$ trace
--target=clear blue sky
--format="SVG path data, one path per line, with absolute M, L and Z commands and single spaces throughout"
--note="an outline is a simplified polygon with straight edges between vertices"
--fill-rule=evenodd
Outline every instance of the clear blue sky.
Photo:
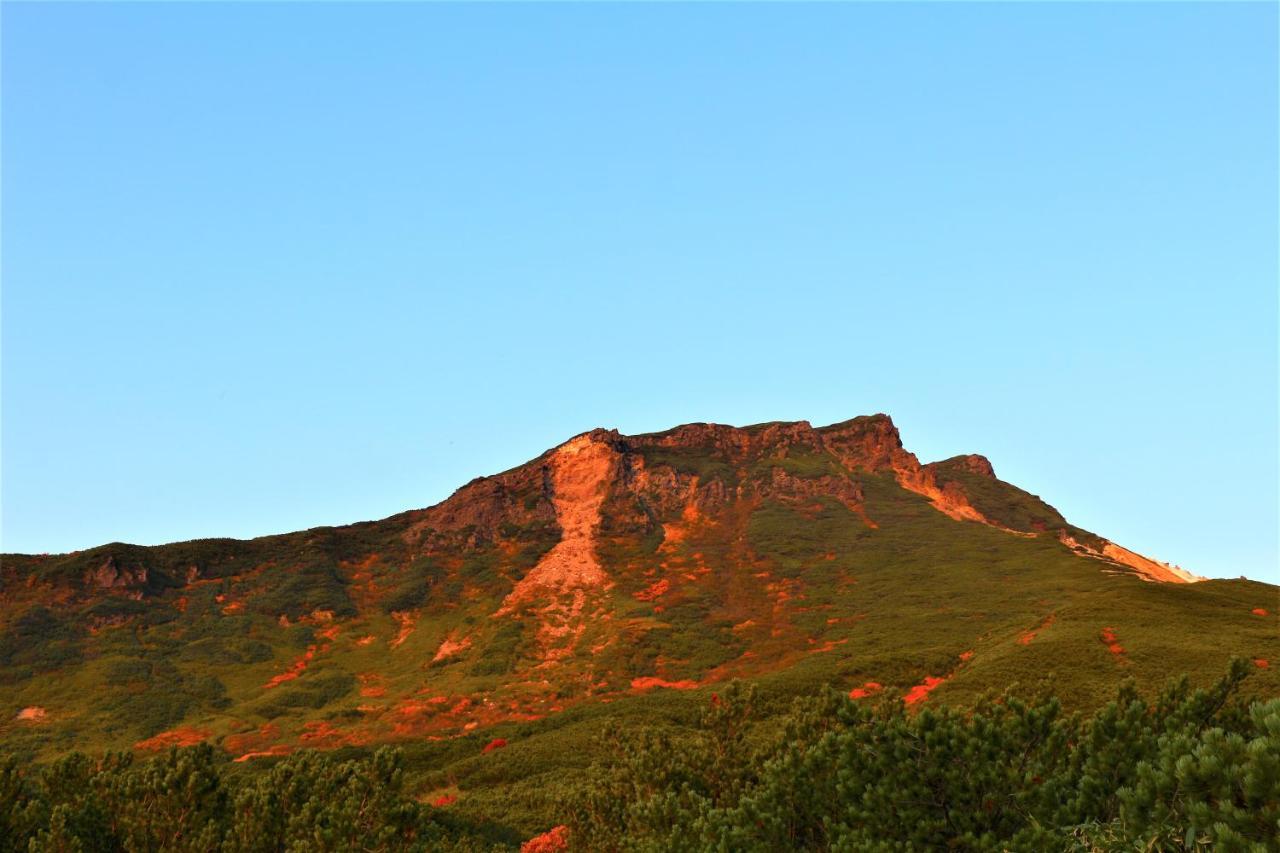
M 149 543 L 217 535 L 248 536 L 377 517 L 439 501 L 471 477 L 511 467 L 595 425 L 642 433 L 689 421 L 835 420 L 885 410 L 923 460 L 982 451 L 1003 477 L 1045 497 L 1079 525 L 1202 574 L 1280 579 L 1277 563 L 1277 5 L 323 5 L 3 5 L 3 549 L 58 552 L 115 540 Z

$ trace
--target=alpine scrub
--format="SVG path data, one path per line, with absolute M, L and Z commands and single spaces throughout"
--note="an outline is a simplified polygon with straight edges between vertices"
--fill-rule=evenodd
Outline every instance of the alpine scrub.
M 1094 716 L 1065 715 L 1055 697 L 1028 703 L 1009 695 L 984 699 L 971 709 L 946 707 L 913 713 L 899 701 L 884 701 L 872 708 L 833 691 L 799 702 L 773 737 L 758 743 L 746 736 L 757 697 L 752 688 L 736 684 L 716 695 L 696 730 L 680 741 L 648 732 L 614 739 L 573 816 L 570 837 L 589 850 L 977 850 L 1181 850 L 1266 851 L 1280 849 L 1280 699 L 1246 704 L 1237 697 L 1248 666 L 1237 660 L 1226 677 L 1210 689 L 1191 690 L 1182 678 L 1149 703 L 1128 684 Z

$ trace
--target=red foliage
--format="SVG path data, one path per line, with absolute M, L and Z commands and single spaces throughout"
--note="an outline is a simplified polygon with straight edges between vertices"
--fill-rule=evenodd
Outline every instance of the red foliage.
M 946 677 L 939 677 L 927 676 L 922 683 L 914 686 L 904 695 L 903 699 L 906 704 L 911 705 L 919 703 L 925 700 L 930 692 L 931 692 L 946 681 Z
M 369 733 L 344 730 L 335 727 L 327 721 L 313 721 L 304 724 L 300 738 L 308 746 L 316 748 L 329 749 L 349 745 L 363 745 L 369 741 Z
M 258 757 L 268 757 L 286 755 L 291 751 L 291 747 L 285 744 L 276 744 L 264 750 L 248 752 L 234 759 L 234 763 L 242 763 Z
M 431 803 L 432 806 L 438 808 L 443 808 L 452 805 L 457 801 L 457 797 L 454 795 L 447 794 L 439 797 Z
M 1252 609 L 1251 613 L 1255 615 L 1261 616 L 1265 616 L 1269 615 L 1267 610 L 1261 607 Z
M 1269 660 L 1260 658 L 1258 659 L 1254 659 L 1253 662 L 1258 668 L 1264 669 L 1269 668 Z
M 878 692 L 883 689 L 883 685 L 877 682 L 872 681 L 868 681 L 861 687 L 852 689 L 849 694 L 851 699 L 860 699 L 865 698 Z
M 273 677 L 264 685 L 264 689 L 271 689 L 282 683 L 298 678 L 303 673 L 314 656 L 318 647 L 311 645 L 301 657 L 294 662 L 288 670 Z
M 1054 622 L 1056 618 L 1056 614 L 1050 614 L 1037 628 L 1026 631 L 1017 638 L 1017 642 L 1022 645 L 1029 645 L 1038 633 L 1051 626 Z
M 638 600 L 643 601 L 651 601 L 665 594 L 670 588 L 670 581 L 664 578 L 657 581 L 641 592 L 635 593 L 634 597 Z
M 1108 627 L 1103 629 L 1100 634 L 1100 638 L 1107 647 L 1111 654 L 1118 656 L 1124 654 L 1125 650 L 1118 642 L 1118 638 L 1113 628 Z
M 554 853 L 568 849 L 568 826 L 560 825 L 523 843 L 521 847 L 521 853 Z
M 504 748 L 507 744 L 507 741 L 503 738 L 496 738 L 488 743 L 483 749 L 481 753 L 488 753 L 498 749 Z
M 656 687 L 674 689 L 695 689 L 698 685 L 697 681 L 688 680 L 668 681 L 660 678 L 652 677 L 640 677 L 632 680 L 631 687 L 634 690 L 645 690 Z
M 230 734 L 225 737 L 222 742 L 223 748 L 233 754 L 260 751 L 265 749 L 279 739 L 280 731 L 277 725 L 272 723 L 267 723 L 255 730 Z
M 210 735 L 208 731 L 194 728 L 180 727 L 158 734 L 151 738 L 134 743 L 134 749 L 153 751 L 165 750 L 173 746 L 183 747 L 192 746 L 202 742 Z

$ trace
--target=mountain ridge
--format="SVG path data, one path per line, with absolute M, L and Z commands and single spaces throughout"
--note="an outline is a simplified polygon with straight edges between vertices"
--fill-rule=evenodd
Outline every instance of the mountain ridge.
M 1045 532 L 1046 524 L 1032 522 L 1029 529 L 1006 527 L 981 513 L 956 476 L 970 475 L 998 481 L 991 460 L 980 454 L 962 454 L 929 463 L 920 463 L 916 455 L 906 450 L 891 417 L 880 412 L 814 428 L 809 421 L 774 421 L 740 427 L 712 422 L 691 422 L 658 432 L 623 435 L 616 429 L 597 427 L 578 434 L 526 462 L 495 474 L 477 476 L 434 505 L 400 512 L 375 522 L 386 522 L 419 512 L 450 527 L 450 503 L 470 501 L 467 492 L 544 463 L 559 450 L 585 438 L 617 446 L 626 453 L 627 445 L 694 448 L 711 442 L 722 450 L 731 448 L 747 454 L 753 446 L 770 445 L 785 447 L 803 438 L 831 441 L 825 448 L 833 453 L 848 467 L 869 471 L 892 470 L 902 486 L 928 498 L 938 510 L 956 519 L 975 521 L 1018 533 Z M 1205 579 L 1173 565 L 1141 555 L 1113 542 L 1089 534 L 1087 543 L 1064 538 L 1064 543 L 1080 554 L 1126 566 L 1145 579 L 1169 582 L 1193 582 Z M 224 539 L 216 536 L 147 546 L 119 542 L 107 543 L 101 547 L 145 548 Z M 1045 514 L 1065 525 L 1065 521 L 1054 507 L 1044 503 Z M 327 525 L 307 530 L 342 529 L 369 522 L 354 522 L 346 524 Z M 291 534 L 268 534 L 234 541 L 247 542 Z M 10 557 L 35 556 L 28 554 L 5 554 Z
M 440 503 L 377 520 L 242 540 L 206 539 L 146 547 L 114 543 L 66 555 L 5 555 L 0 568 L 0 677 L 13 707 L 0 718 L 0 741 L 40 757 L 83 743 L 150 749 L 206 740 L 244 761 L 306 747 L 330 748 L 468 738 L 471 733 L 550 724 L 564 714 L 618 714 L 651 693 L 695 692 L 735 678 L 751 679 L 784 695 L 828 683 L 858 696 L 898 695 L 912 703 L 969 701 L 988 688 L 1067 667 L 1068 701 L 1090 708 L 1126 674 L 1154 684 L 1174 665 L 1197 677 L 1217 676 L 1229 652 L 1248 656 L 1268 684 L 1275 643 L 1269 611 L 1275 588 L 1249 581 L 1201 581 L 1070 524 L 1051 504 L 1001 480 L 987 458 L 969 453 L 925 464 L 907 450 L 888 415 L 870 415 L 820 427 L 801 421 L 738 426 L 698 423 L 631 437 L 606 428 L 586 431 L 512 469 L 473 479 Z

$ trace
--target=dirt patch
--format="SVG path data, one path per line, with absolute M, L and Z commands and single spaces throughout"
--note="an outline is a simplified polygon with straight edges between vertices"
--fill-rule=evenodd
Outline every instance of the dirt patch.
M 36 706 L 30 706 L 22 709 L 16 714 L 16 719 L 20 721 L 31 722 L 41 722 L 47 715 L 47 711 L 44 707 Z
M 208 738 L 210 733 L 206 730 L 186 727 L 180 727 L 159 734 L 134 744 L 134 749 L 148 751 L 159 751 L 166 750 L 171 747 L 182 747 L 193 746 L 202 742 Z

